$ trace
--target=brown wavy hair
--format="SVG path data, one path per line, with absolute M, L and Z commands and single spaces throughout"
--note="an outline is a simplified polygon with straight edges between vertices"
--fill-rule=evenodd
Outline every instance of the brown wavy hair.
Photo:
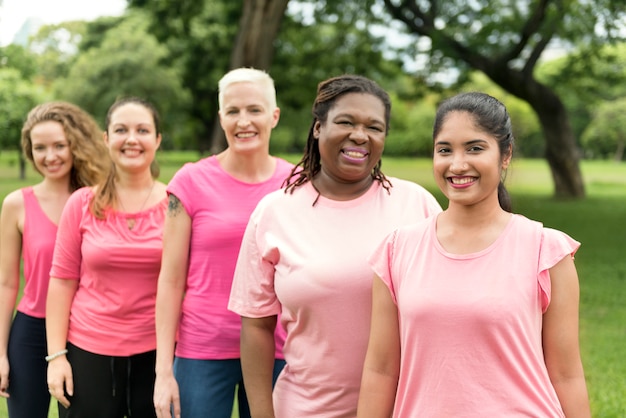
M 317 121 L 323 124 L 327 121 L 328 114 L 339 98 L 348 93 L 366 93 L 378 97 L 384 105 L 385 110 L 386 134 L 388 133 L 391 113 L 391 101 L 389 95 L 374 81 L 362 76 L 347 74 L 328 79 L 318 84 L 317 95 L 312 108 L 313 120 L 310 127 L 303 157 L 296 165 L 288 178 L 284 181 L 285 193 L 292 193 L 296 188 L 312 180 L 321 169 L 319 143 L 314 136 L 314 128 Z M 392 186 L 381 170 L 382 161 L 378 161 L 372 172 L 373 179 L 380 182 L 388 192 Z
M 106 177 L 99 183 L 90 205 L 90 209 L 93 215 L 99 219 L 104 219 L 106 216 L 106 210 L 113 207 L 117 202 L 116 186 L 115 182 L 117 178 L 117 170 L 113 161 L 109 159 L 110 168 Z M 120 107 L 127 104 L 137 104 L 147 109 L 152 115 L 156 135 L 160 135 L 160 116 L 155 106 L 147 100 L 137 97 L 124 97 L 113 103 L 108 110 L 105 122 L 105 129 L 107 133 L 110 125 L 112 114 Z M 160 174 L 160 169 L 155 158 L 150 167 L 152 176 L 155 180 Z M 105 151 L 107 155 L 109 151 Z
M 21 145 L 24 156 L 30 161 L 34 163 L 32 148 L 31 132 L 34 126 L 40 123 L 48 121 L 55 121 L 62 125 L 73 159 L 73 164 L 70 174 L 70 190 L 74 191 L 82 187 L 95 185 L 105 177 L 109 167 L 106 148 L 103 141 L 102 132 L 93 117 L 76 105 L 61 101 L 55 101 L 38 105 L 29 112 L 21 132 Z

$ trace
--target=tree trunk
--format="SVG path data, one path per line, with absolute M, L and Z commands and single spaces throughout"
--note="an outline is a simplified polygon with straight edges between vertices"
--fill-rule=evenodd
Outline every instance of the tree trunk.
M 568 113 L 563 103 L 553 90 L 520 71 L 500 66 L 479 68 L 497 84 L 510 93 L 526 101 L 534 110 L 542 127 L 546 146 L 545 156 L 550 168 L 554 184 L 554 196 L 558 198 L 585 198 L 585 189 L 582 174 L 579 167 L 580 155 L 571 126 Z
M 620 136 L 620 137 L 617 143 L 617 147 L 614 159 L 615 162 L 621 162 L 623 158 L 625 149 L 625 143 L 624 138 Z
M 243 0 L 243 10 L 239 25 L 239 31 L 231 54 L 230 65 L 231 69 L 242 67 L 251 67 L 268 71 L 274 55 L 274 43 L 289 0 Z M 227 145 L 223 131 L 217 118 L 213 126 L 211 153 L 215 154 L 221 152 Z
M 19 175 L 19 179 L 21 180 L 25 180 L 26 178 L 26 162 L 24 156 L 22 152 L 18 151 L 18 155 Z
M 585 198 L 585 189 L 583 179 L 579 164 L 580 160 L 580 152 L 577 146 L 567 111 L 561 100 L 546 87 L 537 83 L 535 91 L 539 92 L 528 96 L 527 101 L 534 109 L 541 124 L 545 138 L 546 148 L 546 159 L 550 167 L 554 184 L 554 195 L 558 198 Z

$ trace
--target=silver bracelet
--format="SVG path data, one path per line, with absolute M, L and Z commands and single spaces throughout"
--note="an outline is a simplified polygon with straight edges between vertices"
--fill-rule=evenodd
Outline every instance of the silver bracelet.
M 63 350 L 57 352 L 53 354 L 49 355 L 45 357 L 46 362 L 50 362 L 52 360 L 56 359 L 56 358 L 66 354 L 68 351 L 67 349 L 63 349 Z

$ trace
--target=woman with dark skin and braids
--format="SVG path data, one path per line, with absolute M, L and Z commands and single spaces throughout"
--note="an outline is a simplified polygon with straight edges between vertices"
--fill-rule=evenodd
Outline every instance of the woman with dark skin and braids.
M 250 218 L 242 244 L 228 308 L 242 316 L 241 357 L 245 383 L 252 417 L 355 417 L 360 377 L 366 349 L 370 321 L 372 274 L 365 261 L 374 244 L 396 227 L 418 221 L 441 210 L 433 196 L 416 183 L 385 177 L 381 170 L 381 157 L 389 125 L 391 104 L 388 94 L 373 81 L 361 76 L 345 75 L 321 81 L 313 108 L 313 119 L 304 156 L 292 172 L 285 189 L 270 194 L 261 201 Z M 288 334 L 283 350 L 287 364 L 280 375 L 272 394 L 272 368 L 274 360 L 274 332 L 278 314 Z

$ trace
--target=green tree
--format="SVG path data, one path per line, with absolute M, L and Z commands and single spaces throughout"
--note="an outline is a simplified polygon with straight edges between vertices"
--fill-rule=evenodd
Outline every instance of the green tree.
M 0 47 L 0 69 L 5 68 L 12 68 L 18 71 L 22 79 L 31 79 L 38 73 L 37 59 L 36 55 L 29 50 L 19 45 L 11 44 L 4 47 Z
M 108 107 L 120 96 L 140 96 L 153 102 L 159 109 L 163 120 L 164 146 L 187 145 L 190 140 L 189 125 L 186 116 L 190 103 L 188 92 L 181 85 L 180 71 L 175 65 L 165 66 L 162 61 L 169 51 L 147 32 L 147 17 L 138 11 L 128 14 L 122 19 L 105 18 L 94 23 L 95 29 L 87 31 L 85 42 L 70 69 L 67 76 L 58 80 L 54 84 L 55 96 L 79 105 L 103 122 Z M 180 144 L 172 142 L 175 137 Z
M 626 96 L 626 41 L 615 44 L 604 45 L 592 52 L 585 49 L 576 50 L 568 54 L 541 64 L 537 67 L 537 77 L 546 84 L 554 87 L 563 101 L 570 115 L 575 136 L 579 141 L 582 137 L 583 132 L 592 120 L 594 111 L 599 104 Z M 589 155 L 588 150 L 583 149 L 584 155 Z M 585 146 L 584 142 L 580 141 L 581 146 Z
M 231 68 L 244 67 L 252 67 L 268 70 L 272 61 L 274 50 L 273 44 L 289 0 L 245 0 L 239 1 L 217 0 L 161 0 L 157 2 L 149 0 L 129 0 L 129 7 L 143 10 L 152 16 L 151 32 L 162 42 L 167 44 L 170 52 L 169 61 L 176 62 L 181 66 L 183 85 L 190 92 L 193 105 L 190 109 L 191 116 L 195 123 L 200 153 L 208 150 L 215 154 L 225 148 L 226 142 L 217 117 L 217 84 L 222 75 Z
M 16 68 L 0 68 L 0 150 L 20 150 L 21 129 L 28 113 L 33 107 L 44 100 L 45 95 L 42 89 L 22 77 L 21 73 Z M 25 179 L 25 164 L 23 156 L 19 152 L 19 173 L 20 179 Z
M 429 56 L 426 69 L 430 71 L 452 66 L 461 70 L 475 69 L 481 71 L 506 91 L 528 102 L 536 113 L 542 127 L 546 143 L 546 157 L 552 172 L 556 196 L 581 198 L 586 194 L 579 164 L 580 158 L 567 110 L 557 92 L 536 78 L 535 69 L 540 58 L 548 46 L 559 42 L 564 45 L 584 45 L 586 51 L 593 53 L 602 42 L 623 36 L 624 3 L 617 0 L 602 0 L 591 2 L 552 0 L 535 0 L 528 2 L 513 0 L 490 1 L 480 0 L 469 2 L 462 0 L 430 1 L 412 0 L 383 0 L 386 9 L 395 20 L 403 23 L 407 31 L 417 37 L 415 44 Z
M 69 21 L 56 24 L 46 25 L 42 26 L 36 34 L 29 39 L 28 48 L 36 59 L 37 67 L 37 81 L 48 87 L 57 79 L 62 77 L 66 77 L 79 51 L 79 47 L 87 29 L 87 22 L 83 21 Z
M 581 140 L 589 157 L 593 157 L 606 158 L 612 156 L 615 161 L 622 161 L 624 157 L 624 151 L 626 143 L 626 98 L 622 98 L 617 100 L 605 102 L 599 105 L 595 112 L 592 120 L 583 133 Z

